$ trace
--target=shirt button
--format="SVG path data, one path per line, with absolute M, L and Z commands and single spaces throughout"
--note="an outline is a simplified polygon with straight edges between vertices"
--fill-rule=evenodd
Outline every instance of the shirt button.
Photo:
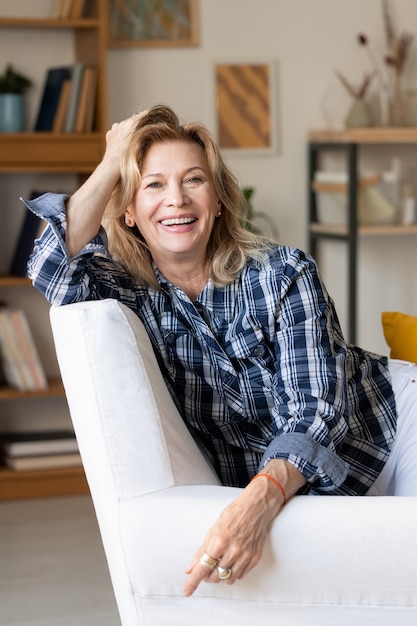
M 261 357 L 264 355 L 265 351 L 265 350 L 264 346 L 260 345 L 259 345 L 255 347 L 253 351 L 253 355 L 256 357 Z

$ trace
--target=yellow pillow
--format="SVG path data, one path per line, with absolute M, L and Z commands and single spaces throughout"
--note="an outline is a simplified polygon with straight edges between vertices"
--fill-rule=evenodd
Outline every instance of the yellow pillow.
M 390 358 L 405 360 L 417 363 L 417 317 L 410 316 L 399 312 L 382 312 L 382 322 L 385 339 L 391 351 Z

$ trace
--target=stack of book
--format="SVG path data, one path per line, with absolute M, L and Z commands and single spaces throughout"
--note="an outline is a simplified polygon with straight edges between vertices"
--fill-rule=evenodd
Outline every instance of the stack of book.
M 4 306 L 0 306 L 0 353 L 3 375 L 7 384 L 23 392 L 44 390 L 48 386 L 45 374 L 25 313 L 21 309 Z
M 97 72 L 96 67 L 80 63 L 76 63 L 72 65 L 56 67 L 47 70 L 39 109 L 35 124 L 35 131 L 65 133 L 91 132 L 93 128 L 96 94 Z
M 0 436 L 0 447 L 3 464 L 8 468 L 19 471 L 73 467 L 80 467 L 82 463 L 74 433 L 70 431 L 49 431 L 43 432 L 8 433 Z

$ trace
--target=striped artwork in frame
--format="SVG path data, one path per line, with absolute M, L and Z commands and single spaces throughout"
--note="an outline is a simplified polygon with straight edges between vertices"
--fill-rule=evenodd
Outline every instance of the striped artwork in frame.
M 254 62 L 245 64 L 237 63 L 215 64 L 215 86 L 217 121 L 217 135 L 219 144 L 222 149 L 234 151 L 267 152 L 276 151 L 276 112 L 274 102 L 274 64 L 270 62 Z

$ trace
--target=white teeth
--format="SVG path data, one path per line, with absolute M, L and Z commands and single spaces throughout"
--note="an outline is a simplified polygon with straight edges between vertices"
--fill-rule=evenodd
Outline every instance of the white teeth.
M 195 218 L 189 217 L 191 218 L 173 218 L 164 220 L 160 220 L 162 224 L 167 226 L 176 225 L 180 225 L 187 224 L 191 223 L 195 221 Z

